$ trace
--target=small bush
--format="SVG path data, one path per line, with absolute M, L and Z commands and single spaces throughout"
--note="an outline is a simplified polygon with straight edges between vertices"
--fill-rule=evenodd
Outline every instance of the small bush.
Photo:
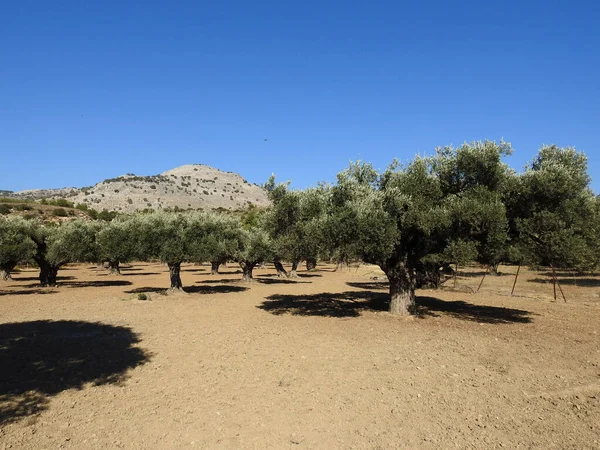
M 127 201 L 128 204 L 133 204 L 133 200 L 130 198 L 128 198 Z
M 149 188 L 155 190 L 156 190 L 156 185 L 150 185 Z
M 148 299 L 148 296 L 147 295 L 143 293 L 139 293 L 137 296 L 138 300 L 140 300 L 144 301 Z
M 66 210 L 62 208 L 55 208 L 57 209 L 53 209 L 52 213 L 54 216 L 61 217 L 67 217 L 68 214 Z
M 0 214 L 8 214 L 11 210 L 11 209 L 8 205 L 4 204 L 0 204 Z
M 74 208 L 74 203 L 62 198 L 57 198 L 59 199 L 48 199 L 50 200 L 43 199 L 47 201 L 46 202 L 42 201 L 42 204 L 45 204 L 59 207 L 68 208 Z

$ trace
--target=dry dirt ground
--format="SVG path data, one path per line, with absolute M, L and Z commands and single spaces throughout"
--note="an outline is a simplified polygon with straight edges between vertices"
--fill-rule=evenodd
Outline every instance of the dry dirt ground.
M 385 312 L 385 283 L 371 278 L 382 274 L 369 265 L 335 274 L 328 265 L 315 272 L 301 272 L 297 281 L 276 279 L 272 269 L 257 270 L 256 283 L 242 284 L 234 266 L 213 277 L 206 266 L 185 266 L 182 275 L 189 294 L 160 295 L 169 277 L 163 265 L 135 263 L 120 276 L 109 276 L 101 267 L 72 266 L 60 271 L 59 288 L 43 289 L 36 287 L 36 271 L 24 269 L 7 282 L 0 282 L 0 449 L 73 448 L 77 449 L 284 448 L 503 448 L 577 449 L 600 448 L 600 277 L 559 273 L 568 302 L 554 301 L 547 271 L 522 271 L 514 298 L 509 295 L 516 267 L 502 267 L 503 276 L 486 278 L 480 293 L 474 294 L 483 272 L 475 267 L 462 272 L 456 290 L 419 291 L 419 317 L 399 318 Z M 150 300 L 137 300 L 137 292 L 150 292 Z

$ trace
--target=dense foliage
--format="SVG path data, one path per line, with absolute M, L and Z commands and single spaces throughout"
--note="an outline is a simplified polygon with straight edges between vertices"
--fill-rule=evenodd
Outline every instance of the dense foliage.
M 513 152 L 509 143 L 484 141 L 437 149 L 434 155 L 426 158 L 418 157 L 404 165 L 394 160 L 384 171 L 376 171 L 370 163 L 356 162 L 338 174 L 336 182 L 302 190 L 292 190 L 287 183 L 276 183 L 274 175 L 265 185 L 272 205 L 264 211 L 252 206 L 243 215 L 190 212 L 145 212 L 130 216 L 107 214 L 94 221 L 79 220 L 50 223 L 0 216 L 0 272 L 6 278 L 19 262 L 34 260 L 40 268 L 40 283 L 54 286 L 58 270 L 65 264 L 76 261 L 107 262 L 111 271 L 117 275 L 120 263 L 132 260 L 159 260 L 169 267 L 171 289 L 181 289 L 181 263 L 211 261 L 214 273 L 223 262 L 235 261 L 241 266 L 243 279 L 252 280 L 254 268 L 265 262 L 273 262 L 280 276 L 295 276 L 300 262 L 305 261 L 309 270 L 321 259 L 333 260 L 341 266 L 353 260 L 377 264 L 386 274 L 390 283 L 390 312 L 410 315 L 415 309 L 415 288 L 439 286 L 441 270 L 475 261 L 487 267 L 493 275 L 501 262 L 590 270 L 595 269 L 600 261 L 600 199 L 591 190 L 585 155 L 571 148 L 544 146 L 523 173 L 517 173 L 504 162 Z M 292 271 L 287 274 L 281 261 L 291 262 Z

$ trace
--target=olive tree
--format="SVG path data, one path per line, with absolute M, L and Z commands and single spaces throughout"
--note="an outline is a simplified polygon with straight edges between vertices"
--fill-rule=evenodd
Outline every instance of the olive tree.
M 279 276 L 289 275 L 291 277 L 297 277 L 297 268 L 302 260 L 306 260 L 308 269 L 315 268 L 322 244 L 320 239 L 322 235 L 319 231 L 319 225 L 325 211 L 325 196 L 322 188 L 311 188 L 303 190 L 289 190 L 289 182 L 276 184 L 274 174 L 265 185 L 272 205 L 267 212 L 264 219 L 264 227 L 268 231 L 273 242 L 274 258 L 275 267 Z M 291 272 L 287 274 L 280 261 L 285 260 L 291 262 Z
M 134 234 L 135 230 L 134 221 L 125 216 L 121 216 L 111 221 L 102 223 L 97 235 L 97 242 L 100 261 L 108 261 L 109 272 L 114 275 L 120 275 L 120 263 L 130 261 L 136 254 Z
M 30 222 L 28 235 L 36 245 L 36 249 L 32 257 L 38 265 L 40 270 L 39 278 L 41 286 L 56 286 L 58 270 L 67 263 L 87 261 L 96 261 L 98 257 L 96 241 L 97 224 L 80 220 L 70 221 L 59 224 Z
M 515 173 L 501 159 L 514 153 L 511 145 L 506 142 L 483 141 L 466 144 L 456 148 L 450 146 L 436 149 L 436 155 L 430 159 L 433 172 L 439 178 L 442 195 L 453 197 L 451 239 L 468 240 L 467 246 L 471 246 L 472 260 L 476 260 L 482 264 L 488 266 L 491 274 L 497 275 L 499 265 L 507 256 L 507 247 L 509 238 L 507 212 L 503 202 L 503 194 Z M 445 254 L 456 253 L 457 246 L 454 250 Z M 454 257 L 450 262 L 456 262 Z
M 239 235 L 237 222 L 232 219 L 212 214 L 202 213 L 176 213 L 159 212 L 148 214 L 141 214 L 133 218 L 135 250 L 138 258 L 144 260 L 158 259 L 169 267 L 170 285 L 170 290 L 182 290 L 183 286 L 181 278 L 181 264 L 187 262 L 199 262 L 215 260 L 215 258 L 225 258 L 236 253 L 239 247 Z
M 194 260 L 196 255 L 192 255 L 190 235 L 198 234 L 202 237 L 203 216 L 199 214 L 195 215 L 180 213 L 157 212 L 148 214 L 142 214 L 135 217 L 133 221 L 137 258 L 144 260 L 158 259 L 168 265 L 171 290 L 182 290 L 183 286 L 180 274 L 182 263 Z
M 20 262 L 28 260 L 32 257 L 35 250 L 35 245 L 27 233 L 28 227 L 28 223 L 23 219 L 19 217 L 9 217 L 7 218 L 0 218 L 0 279 L 6 280 L 10 278 L 10 275 L 16 265 Z
M 272 239 L 265 228 L 265 214 L 251 209 L 231 228 L 236 237 L 236 246 L 230 258 L 237 262 L 242 269 L 242 279 L 250 282 L 253 278 L 253 271 L 256 266 L 264 262 L 273 260 L 275 256 Z
M 456 222 L 465 206 L 465 198 L 474 203 L 485 203 L 480 197 L 481 189 L 487 186 L 490 168 L 496 170 L 509 147 L 506 143 L 497 144 L 487 141 L 467 144 L 455 149 L 449 147 L 437 149 L 435 158 L 416 158 L 406 166 L 393 162 L 383 173 L 376 172 L 370 164 L 355 163 L 338 175 L 337 184 L 331 188 L 327 230 L 329 245 L 338 246 L 346 253 L 359 256 L 363 261 L 379 265 L 388 278 L 390 289 L 390 312 L 398 314 L 412 314 L 415 310 L 415 289 L 420 276 L 433 265 L 476 255 L 478 227 L 468 222 L 469 226 Z M 439 160 L 454 167 L 452 176 L 445 180 L 439 165 Z M 465 153 L 469 154 L 471 162 L 462 166 L 459 164 Z M 487 170 L 472 170 L 481 167 Z
M 599 230 L 598 201 L 589 187 L 590 178 L 587 172 L 587 157 L 573 148 L 561 148 L 554 146 L 543 146 L 523 174 L 515 177 L 508 190 L 506 197 L 514 240 L 525 260 L 529 263 L 563 268 L 590 269 L 598 264 L 598 242 Z

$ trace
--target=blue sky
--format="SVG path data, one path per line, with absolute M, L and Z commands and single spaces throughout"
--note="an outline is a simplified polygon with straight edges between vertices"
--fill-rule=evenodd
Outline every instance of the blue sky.
M 364 159 L 383 169 L 395 156 L 406 162 L 416 154 L 431 154 L 436 146 L 486 139 L 511 141 L 516 153 L 507 162 L 520 170 L 543 143 L 577 147 L 588 155 L 594 190 L 600 193 L 600 4 L 593 1 L 311 1 L 107 2 L 3 2 L 0 18 L 0 189 L 83 186 L 129 172 L 149 176 L 182 164 L 201 163 L 241 174 L 251 182 L 262 183 L 272 173 L 300 188 L 331 179 L 352 160 Z

